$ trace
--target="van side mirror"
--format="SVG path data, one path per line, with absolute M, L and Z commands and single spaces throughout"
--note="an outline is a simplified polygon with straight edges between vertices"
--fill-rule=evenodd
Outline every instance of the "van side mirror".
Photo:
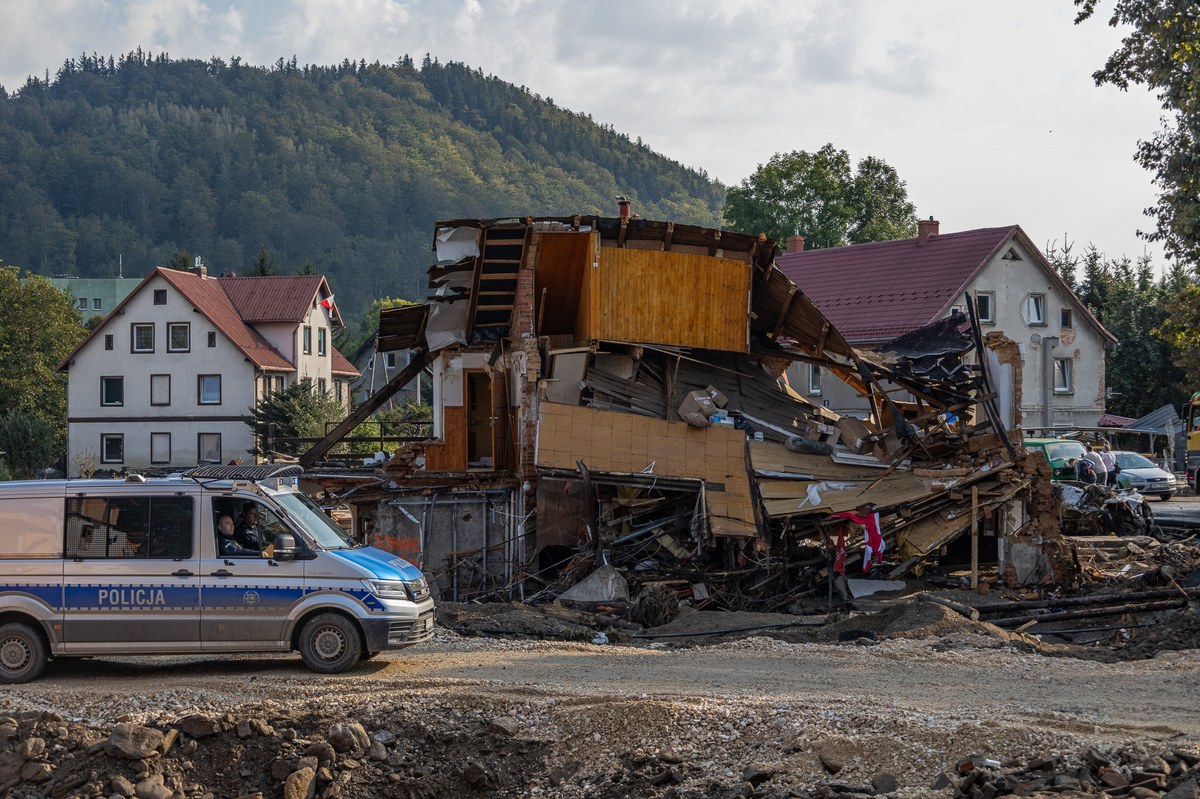
M 280 533 L 275 536 L 273 543 L 273 556 L 275 560 L 282 561 L 290 561 L 294 560 L 299 552 L 299 549 L 294 535 L 290 533 Z

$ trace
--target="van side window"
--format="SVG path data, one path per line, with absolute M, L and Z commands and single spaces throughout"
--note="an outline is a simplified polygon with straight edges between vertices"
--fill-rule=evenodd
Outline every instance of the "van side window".
M 100 497 L 72 498 L 67 500 L 64 556 L 75 559 L 136 558 L 185 559 L 193 555 L 193 499 L 185 497 L 141 497 L 122 496 L 107 498 Z

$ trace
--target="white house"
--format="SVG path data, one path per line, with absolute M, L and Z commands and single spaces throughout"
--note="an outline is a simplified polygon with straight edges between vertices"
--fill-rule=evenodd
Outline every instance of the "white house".
M 1017 344 L 1020 356 L 1021 417 L 1023 427 L 1096 426 L 1105 408 L 1105 353 L 1116 346 L 1116 338 L 1106 330 L 1065 283 L 1018 225 L 940 234 L 937 220 L 921 220 L 916 238 L 804 251 L 802 236 L 789 238 L 787 252 L 777 257 L 778 268 L 798 285 L 852 346 L 868 349 L 963 309 L 964 292 L 975 296 L 983 332 L 999 331 Z M 796 364 L 788 371 L 791 386 L 814 402 L 847 415 L 867 410 L 868 404 L 837 379 L 823 380 L 820 368 Z
M 187 272 L 158 267 L 148 275 L 58 367 L 68 378 L 68 471 L 75 476 L 86 461 L 101 469 L 166 470 L 199 464 L 251 460 L 255 442 L 246 421 L 255 402 L 300 380 L 311 379 L 314 390 L 326 392 L 349 404 L 349 383 L 359 373 L 332 345 L 332 332 L 343 324 L 323 276 L 210 277 L 203 266 Z

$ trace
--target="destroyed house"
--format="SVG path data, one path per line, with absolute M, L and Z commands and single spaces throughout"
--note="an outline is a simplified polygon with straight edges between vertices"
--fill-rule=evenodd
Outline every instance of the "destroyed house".
M 662 582 L 695 600 L 733 607 L 777 606 L 812 583 L 827 566 L 832 514 L 873 502 L 900 573 L 985 519 L 983 535 L 1014 535 L 1027 528 L 1026 475 L 1011 467 L 1016 458 L 983 365 L 970 364 L 974 351 L 988 348 L 970 314 L 956 314 L 868 353 L 853 349 L 799 288 L 775 266 L 776 244 L 769 238 L 637 218 L 578 216 L 438 222 L 428 303 L 381 311 L 378 350 L 412 351 L 410 364 L 300 460 L 312 478 L 349 496 L 360 538 L 420 562 L 445 600 L 555 593 L 605 563 L 642 582 Z M 433 372 L 433 438 L 403 445 L 368 478 L 324 460 L 336 441 L 427 367 Z M 793 362 L 816 364 L 866 397 L 871 411 L 865 420 L 839 416 L 790 389 L 784 373 Z M 884 385 L 902 387 L 908 402 L 894 402 Z M 850 535 L 851 552 L 863 544 Z

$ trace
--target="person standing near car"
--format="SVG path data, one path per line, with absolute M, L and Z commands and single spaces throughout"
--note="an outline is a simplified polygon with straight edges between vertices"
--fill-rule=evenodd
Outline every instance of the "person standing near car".
M 1091 464 L 1095 473 L 1095 483 L 1102 485 L 1107 485 L 1107 470 L 1103 460 L 1090 444 L 1085 446 L 1085 455 L 1082 457 Z
M 1111 451 L 1109 443 L 1105 441 L 1102 446 L 1099 456 L 1104 464 L 1106 472 L 1106 485 L 1112 486 L 1115 485 L 1117 470 L 1116 456 Z

